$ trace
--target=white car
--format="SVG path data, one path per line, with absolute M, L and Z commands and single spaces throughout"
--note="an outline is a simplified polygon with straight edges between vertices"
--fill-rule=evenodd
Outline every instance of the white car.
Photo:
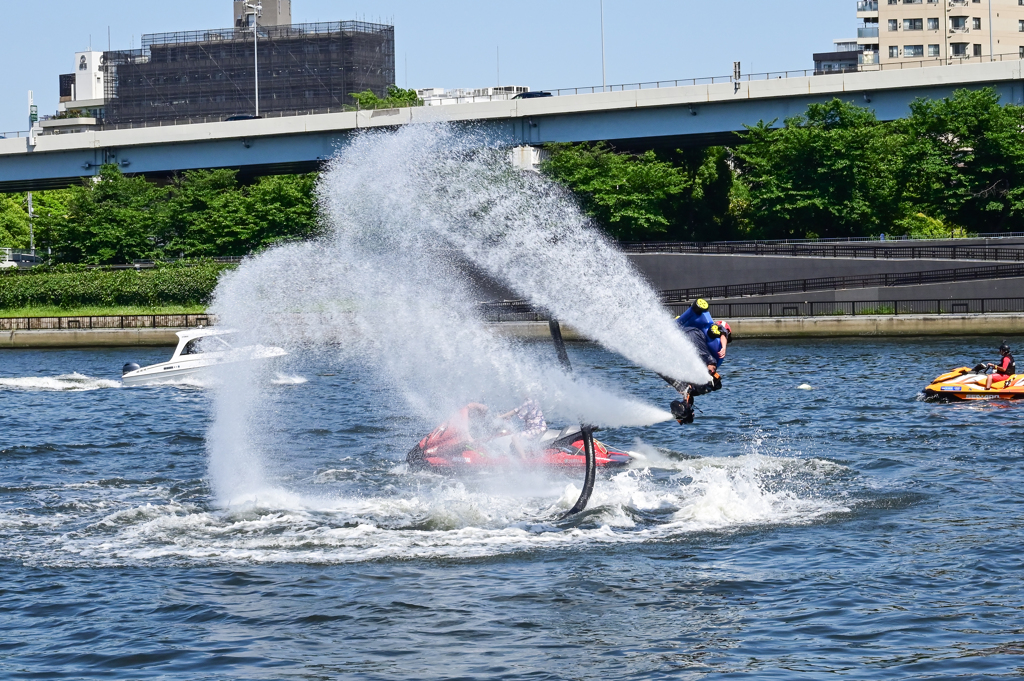
M 212 366 L 238 362 L 269 359 L 284 356 L 288 354 L 283 348 L 256 345 L 237 348 L 230 345 L 230 336 L 236 331 L 202 328 L 175 333 L 180 339 L 170 361 L 143 367 L 133 363 L 124 364 L 121 384 L 128 386 L 175 381 L 200 374 Z

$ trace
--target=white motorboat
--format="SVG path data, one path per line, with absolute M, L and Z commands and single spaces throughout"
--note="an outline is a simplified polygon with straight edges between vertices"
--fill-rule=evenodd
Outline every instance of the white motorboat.
M 179 342 L 169 361 L 144 367 L 134 363 L 124 364 L 121 384 L 128 386 L 176 381 L 201 374 L 211 367 L 231 363 L 269 359 L 289 354 L 280 347 L 257 346 L 233 347 L 229 341 L 235 330 L 200 328 L 199 329 L 177 332 Z

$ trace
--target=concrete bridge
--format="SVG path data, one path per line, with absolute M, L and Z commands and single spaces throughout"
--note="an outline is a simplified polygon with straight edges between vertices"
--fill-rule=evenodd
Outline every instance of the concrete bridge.
M 647 148 L 735 142 L 744 125 L 784 118 L 804 112 L 809 104 L 837 98 L 874 109 L 882 121 L 905 117 L 914 98 L 945 98 L 960 88 L 994 87 L 1005 103 L 1024 104 L 1023 61 L 1014 60 L 881 71 L 714 83 L 433 107 L 323 114 L 265 119 L 84 132 L 30 138 L 0 139 L 0 192 L 35 190 L 68 186 L 97 173 L 101 164 L 117 163 L 125 172 L 157 177 L 191 169 L 229 167 L 251 175 L 309 171 L 317 167 L 358 131 L 435 120 L 469 123 L 482 127 L 494 139 L 512 145 L 536 145 L 554 142 L 611 141 L 622 147 Z

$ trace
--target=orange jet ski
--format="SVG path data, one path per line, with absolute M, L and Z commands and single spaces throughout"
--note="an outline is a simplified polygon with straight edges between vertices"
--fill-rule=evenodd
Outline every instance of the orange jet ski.
M 937 377 L 923 390 L 927 399 L 946 400 L 1010 399 L 1024 398 L 1024 374 L 1012 374 L 1005 380 L 994 381 L 990 389 L 986 390 L 985 385 L 990 368 L 989 364 L 980 364 L 972 368 L 962 367 Z
M 540 437 L 525 458 L 521 458 L 511 446 L 511 432 L 500 424 L 481 417 L 467 406 L 419 442 L 407 455 L 407 462 L 412 468 L 452 472 L 456 470 L 489 469 L 518 465 L 529 467 L 584 468 L 586 464 L 583 433 L 579 426 L 571 426 L 561 429 L 550 429 Z M 628 453 L 617 451 L 594 439 L 594 452 L 597 468 L 626 467 L 632 459 Z

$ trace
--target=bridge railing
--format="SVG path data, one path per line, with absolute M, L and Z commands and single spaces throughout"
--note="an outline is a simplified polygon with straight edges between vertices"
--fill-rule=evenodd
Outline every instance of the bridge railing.
M 734 75 L 683 79 L 641 82 L 637 83 L 550 89 L 545 91 L 557 96 L 628 91 L 674 87 L 760 81 L 829 74 L 827 72 L 804 69 L 741 74 L 737 80 Z M 862 64 L 857 67 L 856 72 L 868 72 L 913 69 L 935 66 L 945 66 L 994 61 L 1020 61 L 1021 57 L 1019 52 L 1000 54 L 990 57 L 968 56 L 945 58 L 925 58 L 873 64 Z
M 745 242 L 706 243 L 627 243 L 619 245 L 625 253 L 640 254 L 671 253 L 684 254 L 745 255 L 833 258 L 968 260 L 1011 262 L 1024 262 L 1024 248 L 1017 248 L 982 246 L 915 246 L 839 244 L 800 244 Z

